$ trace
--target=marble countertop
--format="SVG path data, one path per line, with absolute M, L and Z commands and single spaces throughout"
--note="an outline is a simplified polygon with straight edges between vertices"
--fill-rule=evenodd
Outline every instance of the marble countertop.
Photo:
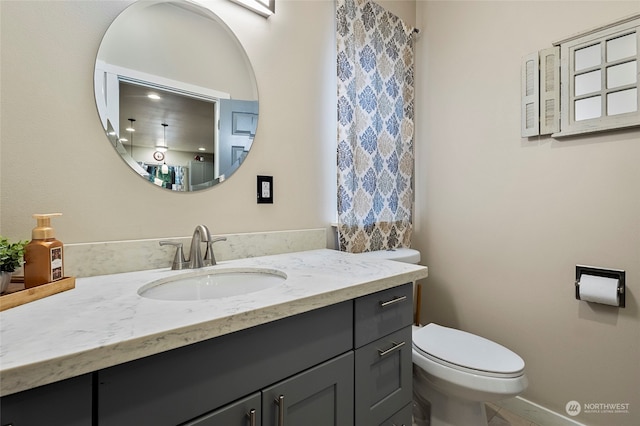
M 201 341 L 421 279 L 427 277 L 427 267 L 385 260 L 373 260 L 360 256 L 326 249 L 316 250 L 220 262 L 217 266 L 203 269 L 266 268 L 283 272 L 288 278 L 278 286 L 249 294 L 211 300 L 185 301 L 165 301 L 143 298 L 136 291 L 146 283 L 170 276 L 194 271 L 172 271 L 168 268 L 77 279 L 75 289 L 0 312 L 0 397 Z

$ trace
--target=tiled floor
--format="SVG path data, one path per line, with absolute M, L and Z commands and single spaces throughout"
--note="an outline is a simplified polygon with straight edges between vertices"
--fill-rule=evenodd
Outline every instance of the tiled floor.
M 501 407 L 488 403 L 486 406 L 487 417 L 489 426 L 538 426 L 537 424 L 514 414 Z
M 535 423 L 520 417 L 496 405 L 490 404 L 486 404 L 486 409 L 488 424 L 490 426 L 540 426 Z M 417 426 L 415 422 L 413 426 Z M 467 425 L 459 425 L 462 426 L 469 426 Z

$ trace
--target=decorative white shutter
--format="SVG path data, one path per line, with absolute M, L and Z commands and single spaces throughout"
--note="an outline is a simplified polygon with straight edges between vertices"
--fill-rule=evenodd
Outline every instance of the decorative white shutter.
M 521 73 L 521 137 L 529 137 L 539 135 L 539 64 L 538 51 L 524 57 Z
M 540 87 L 539 91 L 540 113 L 540 135 L 548 135 L 560 131 L 560 47 L 553 47 L 540 51 L 539 59 L 540 67 Z

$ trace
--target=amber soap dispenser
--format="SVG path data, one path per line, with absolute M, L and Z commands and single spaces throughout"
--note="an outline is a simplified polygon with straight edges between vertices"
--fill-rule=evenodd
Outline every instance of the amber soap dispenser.
M 53 213 L 51 214 L 34 214 L 33 216 L 37 221 L 37 225 L 32 231 L 32 241 L 26 246 L 25 251 L 24 278 L 25 288 L 30 288 L 62 279 L 64 276 L 63 243 L 55 238 L 55 232 L 51 225 L 51 217 L 61 216 L 61 213 Z

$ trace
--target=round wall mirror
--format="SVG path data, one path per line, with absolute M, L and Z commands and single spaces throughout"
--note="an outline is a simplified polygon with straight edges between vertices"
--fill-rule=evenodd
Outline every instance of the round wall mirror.
M 205 189 L 224 181 L 240 167 L 251 147 L 256 133 L 258 116 L 258 97 L 256 80 L 246 52 L 228 26 L 211 10 L 186 0 L 136 2 L 123 11 L 108 28 L 99 47 L 95 67 L 94 86 L 97 109 L 108 140 L 131 169 L 153 185 L 175 191 L 195 191 Z

